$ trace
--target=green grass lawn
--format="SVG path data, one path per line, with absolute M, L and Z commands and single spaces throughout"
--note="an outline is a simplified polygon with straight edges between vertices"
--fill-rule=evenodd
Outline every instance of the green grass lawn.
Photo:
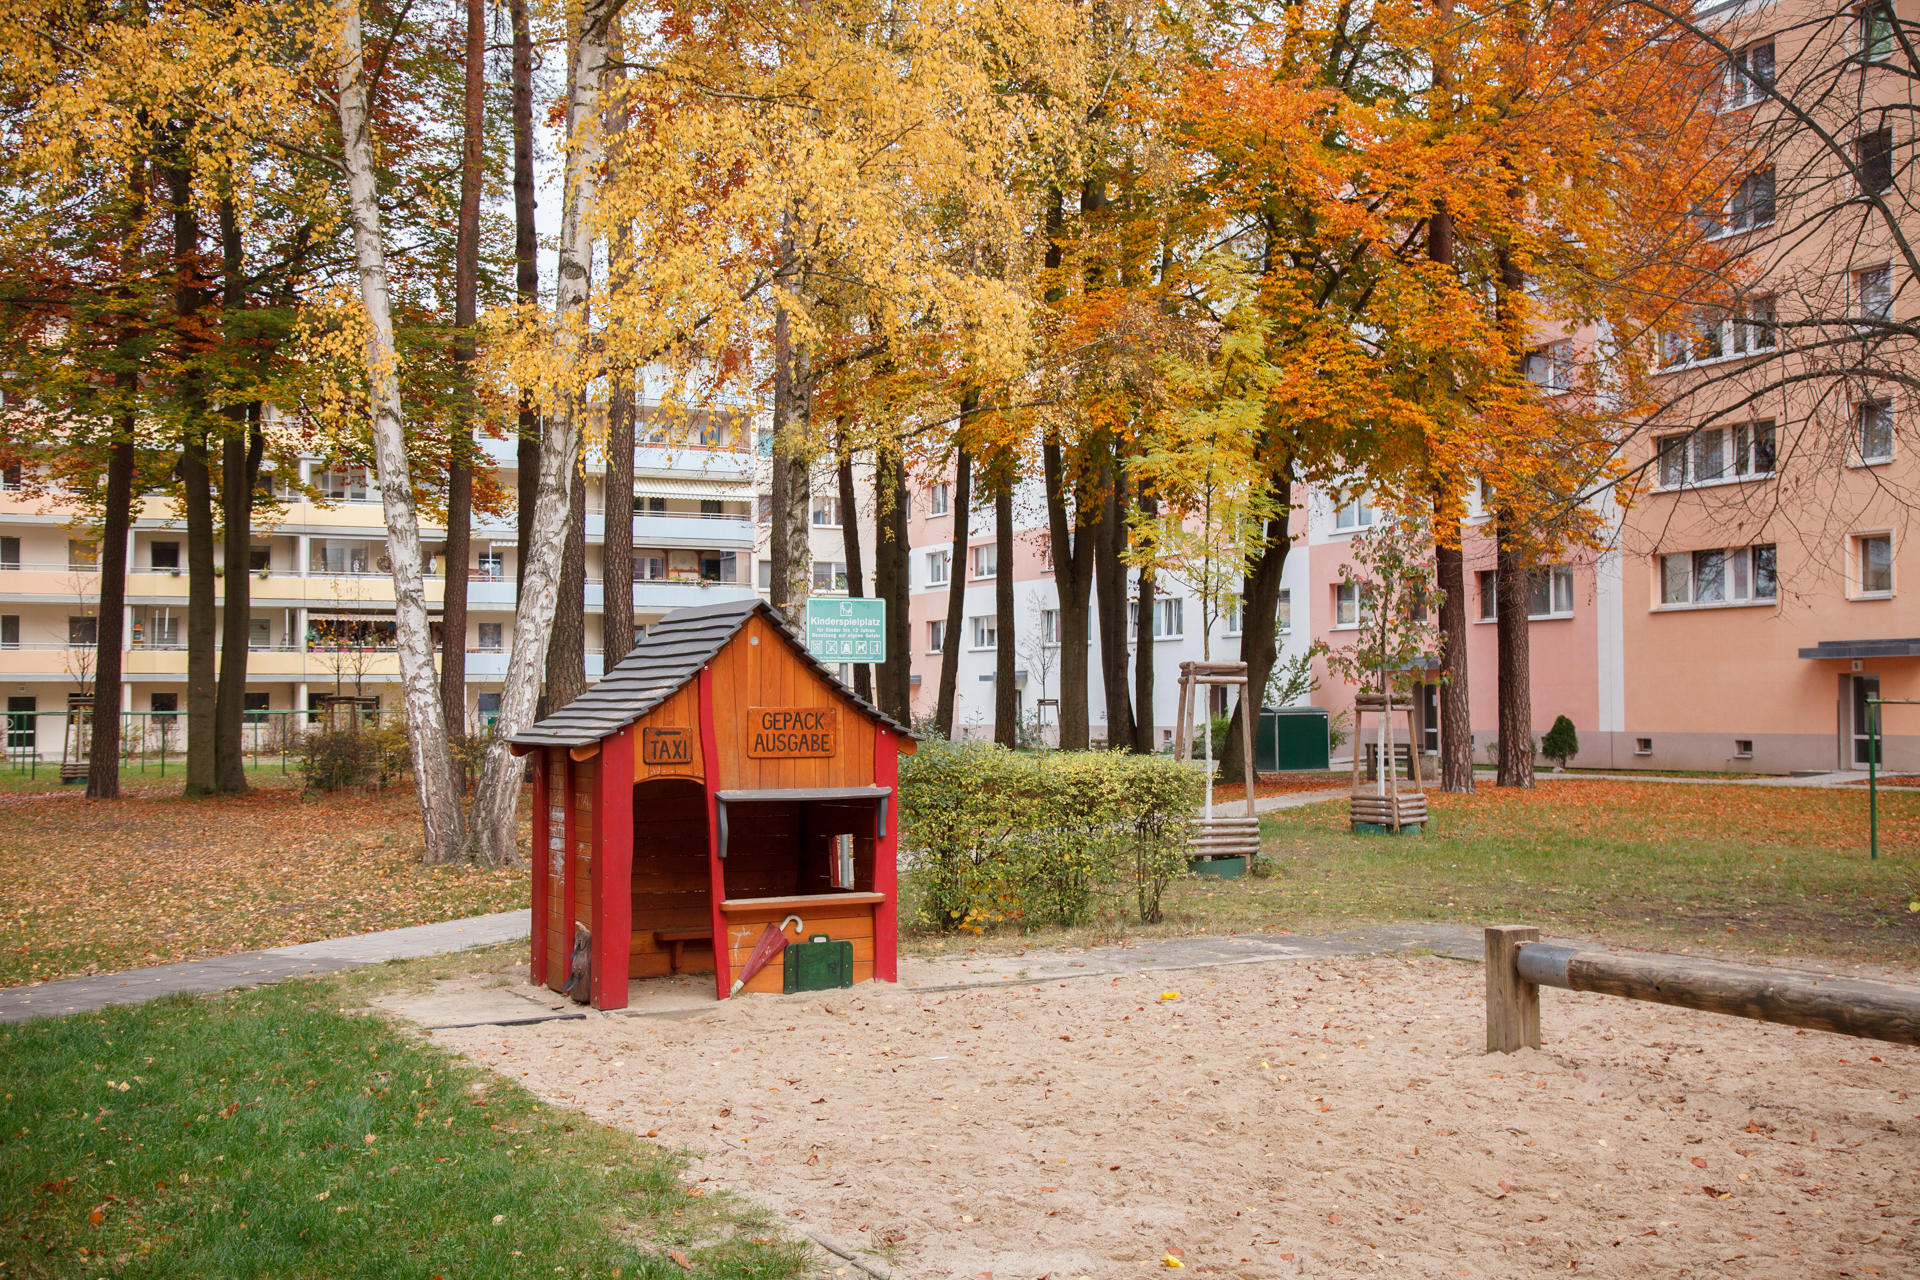
M 778 1237 L 759 1211 L 681 1180 L 681 1163 L 668 1152 L 539 1103 L 515 1085 L 337 1006 L 351 985 L 336 977 L 210 999 L 185 998 L 0 1028 L 0 1277 L 363 1277 L 398 1280 L 510 1277 L 683 1277 L 687 1274 L 783 1280 L 804 1270 L 804 1254 Z
M 1519 922 L 1634 945 L 1910 963 L 1920 952 L 1920 853 L 1920 793 L 1881 796 L 1881 860 L 1868 861 L 1867 796 L 1860 790 L 1703 786 L 1597 780 L 1546 782 L 1527 792 L 1482 785 L 1472 797 L 1429 792 L 1433 821 L 1421 837 L 1357 837 L 1348 833 L 1343 800 L 1283 811 L 1262 820 L 1263 846 L 1275 875 L 1227 882 L 1188 877 L 1169 887 L 1161 925 L 1123 927 L 1134 937 L 1269 930 L 1320 931 L 1383 921 Z M 949 952 L 1015 941 L 1011 930 L 981 938 L 914 935 L 908 944 L 921 952 Z M 1036 931 L 1022 938 L 1082 944 L 1114 939 L 1123 929 L 1111 922 L 1073 930 Z

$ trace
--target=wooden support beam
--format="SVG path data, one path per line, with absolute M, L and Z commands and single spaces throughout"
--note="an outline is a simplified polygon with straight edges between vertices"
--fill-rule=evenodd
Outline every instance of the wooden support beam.
M 1920 1046 L 1920 989 L 1896 984 L 1838 978 L 1801 971 L 1754 968 L 1695 957 L 1631 951 L 1605 951 L 1539 943 L 1536 934 L 1513 947 L 1514 981 L 1535 992 L 1541 984 L 1894 1043 Z M 1488 929 L 1489 1052 L 1494 1050 L 1495 929 Z M 1534 1042 L 1538 1043 L 1536 999 Z
M 1518 961 L 1521 946 L 1539 939 L 1539 929 L 1525 926 L 1492 926 L 1485 929 L 1486 993 L 1486 1052 L 1512 1053 L 1522 1048 L 1539 1048 L 1541 1044 L 1538 986 L 1521 977 Z

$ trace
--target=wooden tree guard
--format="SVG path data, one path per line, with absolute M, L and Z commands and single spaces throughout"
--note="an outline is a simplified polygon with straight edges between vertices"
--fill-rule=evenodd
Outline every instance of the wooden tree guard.
M 1246 694 L 1249 683 L 1246 663 L 1180 663 L 1175 760 L 1193 759 L 1193 719 L 1199 686 L 1240 686 L 1246 804 L 1244 817 L 1217 817 L 1213 814 L 1211 756 L 1211 716 L 1208 725 L 1205 756 L 1208 764 L 1206 814 L 1196 822 L 1197 834 L 1188 841 L 1191 858 L 1257 857 L 1259 846 L 1258 818 L 1255 809 L 1256 780 L 1253 723 L 1257 711 Z
M 1396 836 L 1404 828 L 1426 823 L 1427 806 L 1420 772 L 1417 723 L 1418 707 L 1413 701 L 1397 708 L 1390 692 L 1362 692 L 1355 699 L 1353 770 L 1350 801 L 1350 826 L 1356 830 L 1363 826 L 1383 826 Z M 1363 790 L 1360 761 L 1365 745 L 1363 738 L 1364 714 L 1379 713 L 1381 726 L 1379 745 L 1381 759 L 1376 784 Z M 1395 710 L 1404 710 L 1408 718 L 1409 762 L 1413 791 L 1401 791 L 1395 768 L 1392 717 Z

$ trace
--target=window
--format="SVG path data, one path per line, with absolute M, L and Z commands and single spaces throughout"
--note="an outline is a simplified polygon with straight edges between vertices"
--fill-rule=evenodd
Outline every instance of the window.
M 1044 645 L 1052 646 L 1061 644 L 1060 611 L 1056 609 L 1046 609 L 1041 611 L 1041 638 Z
M 1891 128 L 1882 128 L 1862 135 L 1853 142 L 1852 148 L 1858 186 L 1863 195 L 1877 195 L 1889 191 L 1893 185 L 1893 147 Z
M 98 564 L 98 545 L 90 541 L 79 539 L 68 539 L 68 568 L 73 569 L 95 569 Z
M 1705 550 L 1662 555 L 1658 562 L 1662 606 L 1745 604 L 1771 601 L 1777 598 L 1776 548 L 1770 544 L 1749 547 Z
M 1670 329 L 1661 331 L 1658 337 L 1658 355 L 1660 368 L 1674 368 L 1687 364 L 1692 358 L 1690 336 L 1685 330 Z
M 1734 474 L 1741 476 L 1754 476 L 1770 474 L 1774 470 L 1776 427 L 1771 420 L 1731 427 L 1732 443 L 1732 463 Z
M 338 502 L 364 502 L 369 500 L 371 495 L 377 495 L 377 488 L 372 484 L 366 469 L 355 467 L 325 472 L 315 475 L 314 484 L 323 499 Z
M 997 647 L 997 621 L 994 615 L 972 617 L 971 621 L 972 647 L 976 649 L 991 649 Z
M 1570 342 L 1557 342 L 1527 353 L 1525 371 L 1528 380 L 1549 394 L 1562 394 L 1570 389 L 1571 381 L 1572 347 Z
M 848 579 L 846 566 L 843 562 L 817 561 L 812 564 L 812 586 L 815 591 L 824 592 L 844 592 L 848 590 Z
M 255 572 L 271 571 L 272 565 L 271 547 L 249 546 L 249 570 Z
M 773 446 L 774 432 L 769 428 L 761 428 L 756 431 L 756 449 L 758 456 L 770 459 L 773 455 Z
M 1737 108 L 1762 100 L 1766 95 L 1766 86 L 1773 84 L 1775 67 L 1775 46 L 1771 41 L 1751 47 L 1734 55 L 1729 61 L 1727 69 L 1726 101 L 1729 107 Z
M 1374 521 L 1374 513 L 1369 504 L 1370 494 L 1363 493 L 1353 497 L 1351 501 L 1337 507 L 1335 514 L 1335 526 L 1337 530 L 1346 530 L 1370 527 Z
M 176 542 L 157 542 L 150 543 L 150 563 L 154 569 L 180 569 L 180 544 Z
M 248 644 L 250 649 L 268 649 L 272 648 L 271 629 L 271 620 L 267 618 L 249 618 Z
M 771 524 L 772 516 L 772 499 L 770 494 L 759 494 L 756 501 L 756 522 L 765 525 Z
M 23 474 L 21 464 L 17 463 L 12 463 L 0 468 L 0 490 L 11 492 L 22 490 L 23 485 Z
M 1889 461 L 1893 455 L 1893 415 L 1891 401 L 1863 401 L 1855 406 L 1855 441 L 1860 463 L 1868 464 Z
M 1748 298 L 1743 305 L 1738 318 L 1732 325 L 1731 343 L 1734 355 L 1772 351 L 1775 343 L 1774 333 L 1776 321 L 1775 298 L 1763 295 Z
M 97 618 L 92 616 L 69 616 L 68 643 L 71 647 L 94 647 L 97 643 Z
M 1884 321 L 1891 318 L 1892 308 L 1891 268 L 1884 266 L 1859 271 L 1854 274 L 1854 282 L 1857 317 L 1863 320 Z
M 943 481 L 928 486 L 928 516 L 940 516 L 948 513 L 950 493 L 950 486 Z
M 1881 3 L 1866 5 L 1858 11 L 1858 26 L 1861 58 L 1866 61 L 1878 61 L 1890 58 L 1894 47 L 1894 35 L 1891 6 Z
M 162 715 L 178 714 L 178 694 L 170 692 L 156 692 L 151 695 L 150 708 L 152 712 Z
M 901 506 L 901 520 L 910 521 L 913 517 L 913 506 L 910 490 L 902 489 L 899 494 L 899 499 Z
M 478 694 L 476 710 L 482 718 L 497 717 L 500 711 L 501 694 L 497 692 L 486 692 Z
M 502 552 L 486 550 L 481 552 L 477 558 L 478 569 L 477 576 L 481 581 L 500 581 L 504 576 L 504 561 Z
M 663 517 L 667 515 L 666 498 L 657 496 L 646 496 L 636 495 L 634 511 L 636 515 L 651 518 Z M 771 516 L 770 498 L 764 499 L 768 503 L 766 520 L 770 522 Z
M 1893 588 L 1893 572 L 1892 541 L 1890 535 L 1881 534 L 1856 538 L 1858 559 L 1858 583 L 1860 596 L 1878 596 L 1891 595 Z
M 946 624 L 944 620 L 937 620 L 928 622 L 928 652 L 940 652 L 944 651 Z
M 1530 575 L 1529 617 L 1569 617 L 1574 611 L 1572 566 L 1568 565 L 1556 565 L 1533 571 Z
M 1753 754 L 1753 740 L 1735 739 L 1735 758 L 1751 758 Z
M 950 550 L 939 550 L 926 553 L 926 559 L 929 584 L 942 584 L 949 581 Z
M 1748 175 L 1736 190 L 1725 230 L 1725 234 L 1736 234 L 1771 224 L 1775 216 L 1775 172 L 1770 168 L 1756 171 Z
M 0 648 L 9 649 L 17 649 L 20 643 L 19 634 L 19 615 L 0 615 Z
M 177 648 L 179 643 L 178 634 L 179 619 L 168 611 L 154 611 L 150 616 L 146 642 L 148 647 L 161 648 Z
M 973 576 L 978 579 L 991 578 L 997 576 L 997 544 L 987 544 L 973 548 Z
M 1652 738 L 1635 738 L 1636 744 L 1635 755 L 1648 755 L 1652 754 Z
M 1277 615 L 1276 619 L 1278 630 L 1283 634 L 1291 631 L 1291 612 L 1290 589 L 1282 588 L 1278 593 Z
M 771 588 L 772 567 L 770 559 L 761 559 L 758 563 L 758 576 L 757 581 L 758 589 L 765 591 Z
M 1693 480 L 1697 483 L 1720 479 L 1727 470 L 1726 431 L 1721 428 L 1702 429 L 1694 434 L 1691 472 Z
M 842 525 L 839 497 L 832 495 L 815 495 L 811 501 L 811 524 L 820 527 L 838 527 Z
M 1334 627 L 1350 627 L 1358 625 L 1359 587 L 1358 583 L 1342 583 L 1334 585 Z
M 724 515 L 721 500 L 715 499 L 700 499 L 699 504 L 700 515 L 704 518 L 720 518 Z
M 503 624 L 496 622 L 482 622 L 477 625 L 478 646 L 481 651 L 500 651 L 503 647 Z
M 633 578 L 635 582 L 664 580 L 666 576 L 666 558 L 662 555 L 650 554 L 635 548 L 631 560 Z M 770 561 L 761 561 L 762 569 L 762 588 L 770 586 Z
M 731 583 L 737 581 L 737 554 L 731 551 L 715 552 L 701 552 L 700 561 L 700 577 L 702 581 Z M 843 564 L 839 569 L 840 590 L 845 590 L 845 570 Z M 819 576 L 816 570 L 816 583 Z
M 1183 598 L 1157 598 L 1153 603 L 1152 614 L 1152 632 L 1155 639 L 1180 637 L 1184 635 Z
M 18 570 L 20 566 L 20 542 L 18 536 L 0 537 L 0 570 Z
M 1479 621 L 1491 621 L 1497 619 L 1497 574 L 1493 571 L 1480 571 L 1476 573 L 1479 601 Z

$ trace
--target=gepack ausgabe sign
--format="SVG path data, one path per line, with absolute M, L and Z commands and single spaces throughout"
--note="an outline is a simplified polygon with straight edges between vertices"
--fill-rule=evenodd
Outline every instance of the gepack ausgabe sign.
M 824 663 L 879 663 L 885 661 L 886 600 L 871 598 L 837 599 L 810 598 L 807 603 L 806 641 L 809 652 Z

